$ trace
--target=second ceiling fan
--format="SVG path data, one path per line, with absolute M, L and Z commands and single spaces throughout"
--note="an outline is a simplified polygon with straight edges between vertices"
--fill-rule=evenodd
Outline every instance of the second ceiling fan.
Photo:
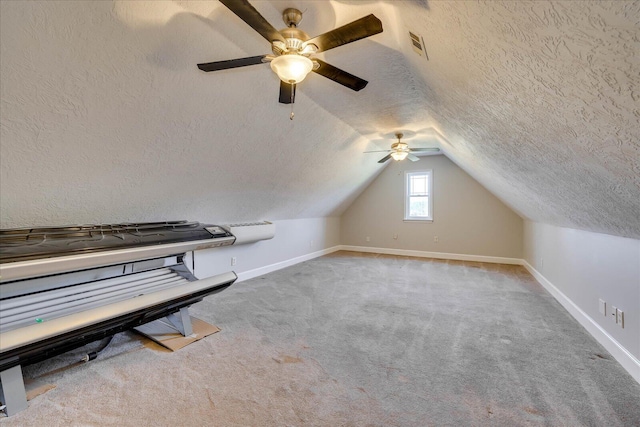
M 406 158 L 414 162 L 420 159 L 412 153 L 415 152 L 438 152 L 441 150 L 436 147 L 414 148 L 410 148 L 406 142 L 402 142 L 400 138 L 404 137 L 402 132 L 398 132 L 394 134 L 398 140 L 392 144 L 390 150 L 384 150 L 366 151 L 365 153 L 387 152 L 389 153 L 377 162 L 379 163 L 384 163 L 392 158 L 397 161 L 403 160 Z
M 381 21 L 372 14 L 318 36 L 312 38 L 296 27 L 302 18 L 302 12 L 290 7 L 283 12 L 283 20 L 288 27 L 278 31 L 246 0 L 221 0 L 219 1 L 255 30 L 271 44 L 272 54 L 198 64 L 200 70 L 210 72 L 270 62 L 271 67 L 281 80 L 279 102 L 285 104 L 294 104 L 296 86 L 312 71 L 355 91 L 363 89 L 369 82 L 313 57 L 313 55 L 383 32 Z

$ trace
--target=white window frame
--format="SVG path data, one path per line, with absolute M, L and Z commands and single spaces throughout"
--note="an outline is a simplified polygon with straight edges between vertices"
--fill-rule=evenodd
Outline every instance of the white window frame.
M 405 181 L 404 194 L 405 204 L 404 221 L 414 221 L 433 222 L 433 174 L 432 170 L 426 170 L 422 171 L 405 171 Z M 410 197 L 427 197 L 428 203 L 428 216 L 409 216 L 410 211 L 409 206 L 410 206 Z M 410 184 L 412 176 L 419 176 L 422 175 L 427 175 L 427 195 L 423 196 L 410 196 Z

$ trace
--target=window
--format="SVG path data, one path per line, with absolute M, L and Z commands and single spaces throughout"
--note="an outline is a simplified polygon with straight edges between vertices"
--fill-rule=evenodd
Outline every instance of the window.
M 404 220 L 431 221 L 432 219 L 432 170 L 427 171 L 411 172 L 405 172 L 405 213 Z

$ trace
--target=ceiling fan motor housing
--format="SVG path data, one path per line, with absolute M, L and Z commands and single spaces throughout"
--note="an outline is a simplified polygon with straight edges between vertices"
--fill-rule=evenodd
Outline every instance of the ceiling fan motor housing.
M 280 32 L 285 40 L 286 51 L 289 52 L 293 51 L 296 52 L 300 51 L 303 47 L 304 42 L 309 39 L 309 36 L 303 31 L 294 27 L 291 27 L 280 30 Z
M 396 142 L 391 145 L 391 149 L 395 151 L 409 151 L 408 146 L 408 144 L 403 142 Z

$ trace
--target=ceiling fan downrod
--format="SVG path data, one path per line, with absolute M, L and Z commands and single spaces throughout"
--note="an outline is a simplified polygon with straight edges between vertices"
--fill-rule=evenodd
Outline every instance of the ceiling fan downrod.
M 297 9 L 293 8 L 288 8 L 283 11 L 282 17 L 286 26 L 290 28 L 297 28 L 297 26 L 302 19 L 302 12 Z

